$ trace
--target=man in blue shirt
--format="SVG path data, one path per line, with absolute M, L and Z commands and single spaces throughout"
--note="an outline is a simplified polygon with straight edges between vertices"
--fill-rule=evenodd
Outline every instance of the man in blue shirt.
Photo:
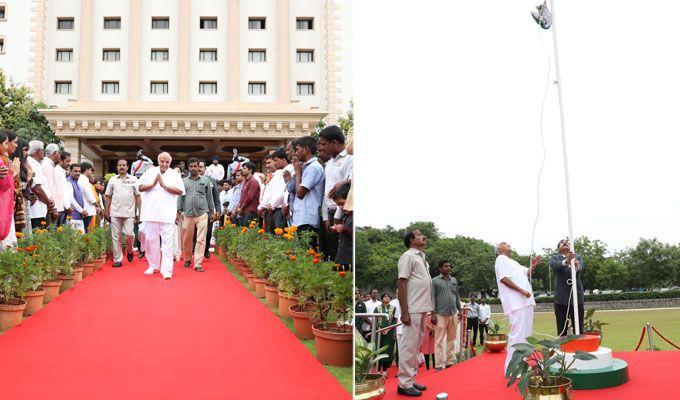
M 319 214 L 324 192 L 324 169 L 318 161 L 315 155 L 317 151 L 317 140 L 310 136 L 306 136 L 298 139 L 294 142 L 295 155 L 293 162 L 295 170 L 295 200 L 293 204 L 292 223 L 297 226 L 299 232 L 310 231 L 314 233 L 311 240 L 312 247 L 316 247 L 318 243 Z
M 241 225 L 240 217 L 236 213 L 236 209 L 240 202 L 243 177 L 240 171 L 233 174 L 234 180 L 234 189 L 229 204 L 228 208 L 228 212 L 230 216 L 231 222 L 238 225 Z

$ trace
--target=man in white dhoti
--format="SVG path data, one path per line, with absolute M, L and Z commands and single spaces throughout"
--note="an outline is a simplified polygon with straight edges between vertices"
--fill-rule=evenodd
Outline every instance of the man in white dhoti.
M 509 329 L 506 358 L 504 368 L 505 372 L 514 352 L 513 344 L 526 343 L 526 338 L 532 335 L 533 313 L 535 302 L 529 277 L 540 260 L 538 256 L 531 260 L 530 268 L 523 267 L 516 261 L 510 258 L 512 251 L 511 245 L 501 242 L 497 247 L 497 258 L 495 262 L 495 271 L 498 287 L 499 295 L 504 313 L 509 321 Z
M 175 170 L 170 168 L 172 159 L 169 153 L 164 152 L 158 155 L 158 167 L 150 167 L 139 180 L 139 190 L 141 194 L 142 205 L 140 215 L 140 219 L 144 226 L 144 232 L 145 242 L 144 246 L 149 267 L 144 273 L 150 275 L 160 270 L 164 279 L 171 279 L 173 271 L 173 247 L 174 225 L 177 213 L 177 196 L 185 194 L 185 190 L 181 175 Z

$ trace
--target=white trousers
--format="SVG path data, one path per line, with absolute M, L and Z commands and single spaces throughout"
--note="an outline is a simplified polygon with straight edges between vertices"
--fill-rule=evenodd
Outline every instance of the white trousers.
M 168 223 L 145 221 L 144 234 L 145 239 L 144 248 L 149 266 L 155 269 L 160 269 L 161 273 L 165 275 L 172 275 L 174 262 L 173 255 L 174 223 Z
M 509 363 L 515 350 L 512 345 L 519 343 L 526 343 L 526 338 L 532 335 L 532 331 L 534 310 L 534 306 L 530 305 L 514 311 L 507 316 L 509 321 L 509 329 L 507 348 L 506 352 L 507 352 L 504 369 L 504 374 L 507 369 Z

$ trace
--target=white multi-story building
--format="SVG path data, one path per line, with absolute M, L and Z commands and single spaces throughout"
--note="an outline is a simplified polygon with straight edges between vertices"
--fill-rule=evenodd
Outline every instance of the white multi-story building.
M 6 0 L 0 1 L 0 67 L 12 81 L 30 87 L 36 100 L 44 102 L 50 108 L 42 111 L 69 152 L 96 162 L 131 156 L 140 147 L 151 157 L 166 149 L 181 157 L 188 155 L 208 156 L 230 154 L 233 147 L 256 158 L 288 139 L 312 133 L 321 118 L 333 124 L 341 112 L 339 7 L 334 0 Z

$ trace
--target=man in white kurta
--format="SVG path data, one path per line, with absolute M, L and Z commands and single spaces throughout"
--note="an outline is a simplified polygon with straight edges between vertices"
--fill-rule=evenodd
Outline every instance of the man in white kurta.
M 498 287 L 499 295 L 504 313 L 509 321 L 509 329 L 506 358 L 504 368 L 505 372 L 515 350 L 512 346 L 518 343 L 526 343 L 526 338 L 532 335 L 533 313 L 535 302 L 531 285 L 529 275 L 540 261 L 540 257 L 535 257 L 531 262 L 530 268 L 521 266 L 518 262 L 510 258 L 512 254 L 512 247 L 503 241 L 497 248 L 497 258 L 495 262 L 495 271 Z
M 144 226 L 144 232 L 145 242 L 144 246 L 149 267 L 144 273 L 150 275 L 160 270 L 163 279 L 171 279 L 173 271 L 173 245 L 175 220 L 177 216 L 177 195 L 185 195 L 185 189 L 180 173 L 173 169 L 169 168 L 172 158 L 168 153 L 164 152 L 158 155 L 159 166 L 150 167 L 138 181 L 142 203 L 140 215 L 140 219 Z

